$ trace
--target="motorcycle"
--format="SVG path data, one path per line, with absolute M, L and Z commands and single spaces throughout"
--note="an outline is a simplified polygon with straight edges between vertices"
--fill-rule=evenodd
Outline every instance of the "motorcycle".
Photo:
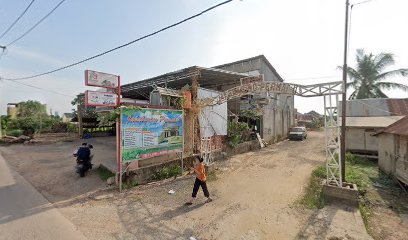
M 78 158 L 77 151 L 73 153 L 73 156 L 77 158 L 76 163 L 77 165 L 75 166 L 76 172 L 77 173 L 81 176 L 79 177 L 84 177 L 86 172 L 91 169 L 92 169 L 93 164 L 91 163 L 93 158 L 93 154 L 90 154 L 89 159 L 89 161 L 88 161 Z M 89 149 L 93 148 L 91 144 L 90 146 Z

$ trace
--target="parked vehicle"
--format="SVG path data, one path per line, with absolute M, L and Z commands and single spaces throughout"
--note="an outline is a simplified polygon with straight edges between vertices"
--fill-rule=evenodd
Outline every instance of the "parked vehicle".
M 307 131 L 305 127 L 294 127 L 290 129 L 289 134 L 289 139 L 292 140 L 303 140 L 307 138 Z
M 89 144 L 85 143 L 83 143 L 81 147 L 79 147 L 77 151 L 74 152 L 74 157 L 76 157 L 76 161 L 77 165 L 75 166 L 76 172 L 81 176 L 79 177 L 84 177 L 86 172 L 91 169 L 92 169 L 93 164 L 90 162 L 92 162 L 93 154 L 91 153 L 91 149 L 93 149 L 93 146 Z

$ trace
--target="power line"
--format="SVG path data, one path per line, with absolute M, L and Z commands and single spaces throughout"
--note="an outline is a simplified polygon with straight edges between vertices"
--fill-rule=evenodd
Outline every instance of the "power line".
M 28 10 L 34 2 L 36 0 L 32 0 L 29 4 L 25 9 L 18 17 L 3 33 L 0 37 L 0 39 L 4 37 L 14 26 L 21 18 Z
M 10 81 L 14 83 L 15 83 L 29 87 L 33 88 L 47 92 L 53 93 L 59 95 L 71 98 L 76 98 L 73 96 L 69 95 L 55 91 L 48 89 L 43 88 L 36 86 L 20 82 L 16 81 Z
M 88 61 L 102 56 L 109 53 L 120 49 L 152 36 L 169 29 L 177 26 L 183 23 L 198 17 L 210 11 L 228 3 L 232 2 L 234 0 L 227 0 L 211 7 L 199 13 L 182 20 L 176 23 L 172 24 L 154 32 L 141 37 L 129 42 L 119 46 L 106 51 L 93 56 L 79 61 L 47 72 L 26 77 L 14 78 L 0 78 L 0 79 L 5 80 L 14 81 L 30 79 L 46 75 L 60 71 L 80 64 Z
M 47 14 L 42 18 L 28 30 L 19 37 L 14 40 L 6 45 L 6 47 L 7 47 L 15 43 L 24 37 L 37 27 L 37 26 L 52 14 L 65 0 L 62 0 Z

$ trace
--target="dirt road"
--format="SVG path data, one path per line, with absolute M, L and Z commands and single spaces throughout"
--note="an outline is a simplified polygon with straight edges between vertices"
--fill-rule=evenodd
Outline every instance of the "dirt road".
M 116 190 L 102 191 L 73 199 L 59 196 L 61 190 L 46 190 L 51 199 L 68 199 L 64 201 L 55 201 L 54 205 L 69 219 L 75 224 L 88 239 L 187 239 L 192 236 L 198 239 L 326 239 L 333 237 L 353 239 L 368 239 L 357 211 L 346 207 L 328 207 L 322 210 L 306 210 L 295 204 L 296 200 L 300 197 L 313 169 L 324 162 L 324 132 L 310 132 L 307 141 L 285 141 L 254 152 L 234 156 L 226 160 L 217 162 L 216 180 L 213 175 L 208 182 L 209 189 L 214 201 L 205 205 L 202 192 L 200 192 L 196 203 L 188 207 L 183 204 L 190 198 L 194 175 L 154 185 L 137 187 L 119 194 Z M 170 189 L 176 190 L 174 195 L 167 194 Z M 341 228 L 333 227 L 333 222 L 338 226 L 345 226 Z M 92 178 L 85 178 L 93 182 Z
M 109 192 L 94 195 L 76 204 L 59 208 L 63 213 L 80 227 L 83 233 L 90 239 L 187 239 L 192 236 L 198 239 L 326 239 L 330 237 L 348 237 L 352 239 L 368 239 L 360 218 L 358 224 L 353 220 L 359 218 L 358 212 L 348 208 L 329 207 L 322 210 L 305 210 L 294 204 L 301 195 L 303 188 L 308 181 L 311 171 L 318 165 L 324 163 L 324 134 L 320 132 L 310 132 L 308 140 L 301 142 L 286 141 L 258 151 L 235 156 L 225 161 L 217 162 L 216 180 L 209 181 L 208 185 L 214 201 L 208 204 L 204 204 L 205 199 L 200 191 L 196 204 L 189 207 L 183 205 L 190 197 L 194 176 L 176 180 L 156 186 L 141 186 L 120 194 Z M 344 224 L 345 229 L 337 229 L 330 225 L 333 220 L 338 225 Z M 168 195 L 170 188 L 176 191 L 175 195 Z

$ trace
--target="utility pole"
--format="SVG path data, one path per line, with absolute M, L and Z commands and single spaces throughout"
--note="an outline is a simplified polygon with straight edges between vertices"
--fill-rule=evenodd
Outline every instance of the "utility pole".
M 346 93 L 347 75 L 347 60 L 348 38 L 348 32 L 349 10 L 349 0 L 346 0 L 346 5 L 345 26 L 344 47 L 344 54 L 343 75 L 343 84 L 342 105 L 342 116 L 341 135 L 340 154 L 341 174 L 341 178 L 344 182 L 345 180 L 345 156 L 346 130 L 346 105 L 347 97 Z

